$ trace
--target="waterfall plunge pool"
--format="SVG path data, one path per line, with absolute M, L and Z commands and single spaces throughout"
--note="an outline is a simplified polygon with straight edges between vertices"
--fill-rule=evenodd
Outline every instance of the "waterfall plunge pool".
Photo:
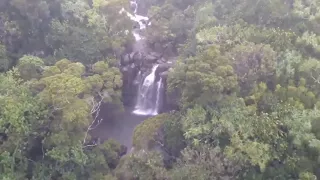
M 129 108 L 124 110 L 124 111 L 116 114 L 110 113 L 108 113 L 112 111 L 112 107 L 110 110 L 110 107 L 105 107 L 108 105 L 105 105 L 101 107 L 100 117 L 104 119 L 100 125 L 94 130 L 92 131 L 91 135 L 95 137 L 99 137 L 102 140 L 113 139 L 120 143 L 121 144 L 127 147 L 128 151 L 129 152 L 132 147 L 132 140 L 133 134 L 135 127 L 141 123 L 146 119 L 150 117 L 152 117 L 152 115 L 140 115 L 132 113 L 132 109 Z M 105 110 L 108 109 L 108 111 Z
M 99 116 L 103 119 L 102 123 L 95 129 L 90 133 L 94 137 L 99 137 L 103 141 L 111 138 L 117 141 L 121 144 L 127 147 L 128 153 L 132 147 L 132 140 L 133 134 L 135 127 L 148 118 L 158 114 L 160 104 L 161 94 L 161 90 L 163 83 L 161 77 L 158 81 L 155 74 L 158 64 L 155 64 L 152 69 L 151 73 L 144 78 L 142 78 L 138 81 L 139 87 L 136 106 L 133 108 L 126 108 L 124 112 L 116 113 L 109 113 L 111 112 L 115 112 L 118 110 L 108 107 L 108 105 L 103 105 L 100 112 Z M 142 39 L 145 39 L 140 34 L 140 30 L 145 29 L 148 25 L 152 25 L 150 21 L 147 25 L 146 22 L 150 19 L 149 18 L 137 14 L 137 10 L 138 6 L 136 0 L 130 1 L 131 5 L 134 5 L 134 15 L 131 14 L 123 8 L 119 12 L 120 14 L 124 13 L 133 21 L 139 23 L 139 29 L 134 29 L 132 33 L 137 43 Z

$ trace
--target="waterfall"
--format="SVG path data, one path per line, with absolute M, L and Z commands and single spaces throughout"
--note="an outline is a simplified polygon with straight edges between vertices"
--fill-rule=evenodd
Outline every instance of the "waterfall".
M 134 14 L 136 14 L 137 13 L 138 5 L 136 1 L 136 0 L 132 1 L 130 1 L 130 4 L 131 6 L 134 5 Z
M 160 79 L 157 83 L 157 88 L 156 93 L 157 93 L 156 97 L 156 101 L 155 108 L 153 112 L 154 115 L 157 115 L 159 110 L 161 98 L 161 94 L 162 84 L 163 84 L 162 82 L 162 78 L 160 78 Z
M 162 96 L 161 95 L 163 82 L 161 78 L 157 81 L 156 75 L 156 71 L 159 65 L 160 64 L 155 64 L 152 69 L 150 73 L 144 78 L 143 74 L 140 70 L 133 83 L 138 85 L 137 101 L 136 102 L 135 109 L 133 112 L 134 114 L 143 115 L 157 115 L 161 104 L 161 100 Z M 133 21 L 139 24 L 139 28 L 134 28 L 132 33 L 135 38 L 137 45 L 141 39 L 145 38 L 141 36 L 140 32 L 148 26 L 146 25 L 151 25 L 151 22 L 148 23 L 149 19 L 148 17 L 142 16 L 137 14 L 138 4 L 135 0 L 131 0 L 130 3 L 132 7 L 133 14 L 127 11 L 123 7 L 119 12 L 120 14 L 124 13 Z
M 154 65 L 150 74 L 142 81 L 141 82 L 138 90 L 137 101 L 135 108 L 136 109 L 132 112 L 135 114 L 144 115 L 157 115 L 158 113 L 160 103 L 161 93 L 162 80 L 161 79 L 157 82 L 155 82 L 156 78 L 156 71 L 158 67 L 158 63 L 157 65 Z
M 134 14 L 133 15 L 127 11 L 123 8 L 119 11 L 120 14 L 125 13 L 126 13 L 129 18 L 133 21 L 137 22 L 139 25 L 139 29 L 134 29 L 132 33 L 135 38 L 136 42 L 144 38 L 139 34 L 139 31 L 146 28 L 146 24 L 149 19 L 148 17 L 142 16 L 137 14 L 138 5 L 136 1 L 137 0 L 133 0 L 131 1 L 130 2 L 131 6 L 134 5 L 134 11 L 133 9 Z M 148 23 L 149 26 L 152 23 Z

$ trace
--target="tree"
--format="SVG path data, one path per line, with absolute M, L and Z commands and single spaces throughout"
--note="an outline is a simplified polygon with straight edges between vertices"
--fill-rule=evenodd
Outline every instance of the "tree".
M 139 150 L 142 149 L 146 150 L 150 149 L 154 149 L 156 147 L 160 145 L 161 146 L 163 140 L 161 131 L 165 122 L 171 118 L 169 114 L 162 114 L 157 117 L 151 118 L 146 120 L 141 124 L 136 127 L 134 131 L 133 142 L 134 147 Z
M 0 152 L 0 167 L 1 173 L 0 177 L 3 179 L 14 179 L 16 178 L 21 179 L 27 175 L 28 164 L 33 160 L 28 157 L 26 155 L 32 148 L 36 142 L 36 137 L 40 135 L 40 129 L 46 115 L 46 110 L 38 97 L 33 97 L 29 89 L 23 83 L 21 79 L 17 79 L 18 73 L 16 69 L 0 75 L 0 102 L 1 106 L 0 109 L 0 145 L 1 143 Z
M 224 179 L 228 180 L 234 179 L 238 179 L 242 168 L 240 164 L 225 157 L 219 148 L 215 148 L 209 147 L 205 145 L 197 148 L 188 147 L 182 151 L 182 155 L 174 169 L 170 172 L 170 176 L 172 180 L 184 179 L 189 180 L 193 179 L 210 180 L 217 180 Z
M 11 64 L 9 57 L 7 55 L 6 48 L 5 46 L 0 44 L 0 72 L 7 71 L 11 65 L 10 62 Z
M 79 61 L 85 64 L 92 64 L 100 60 L 102 60 L 108 57 L 114 57 L 114 55 L 120 55 L 123 50 L 123 46 L 132 39 L 131 34 L 125 32 L 131 30 L 130 21 L 127 16 L 117 13 L 121 10 L 121 6 L 127 7 L 128 5 L 121 0 L 115 1 L 108 1 L 104 2 L 97 0 L 93 2 L 93 7 L 85 1 L 81 0 L 75 0 L 73 1 L 63 1 L 61 5 L 63 7 L 62 10 L 63 21 L 58 19 L 54 19 L 51 21 L 50 32 L 46 37 L 46 44 L 54 50 L 54 55 L 58 58 L 66 58 L 75 61 Z
M 115 168 L 118 163 L 123 150 L 120 145 L 113 141 L 101 142 L 96 141 L 90 137 L 90 131 L 96 128 L 103 120 L 98 118 L 102 102 L 119 104 L 121 83 L 119 84 L 120 72 L 111 67 L 105 62 L 99 62 L 93 65 L 92 74 L 87 76 L 85 66 L 78 62 L 74 63 L 66 59 L 60 60 L 53 66 L 44 66 L 42 59 L 32 56 L 24 56 L 20 61 L 17 69 L 1 76 L 0 87 L 2 105 L 0 110 L 1 114 L 0 118 L 1 138 L 1 168 L 4 172 L 3 177 L 14 178 L 16 172 L 20 178 L 33 178 L 44 179 L 48 178 L 77 179 L 100 179 L 109 174 L 111 170 Z M 20 76 L 25 78 L 23 80 L 19 79 Z M 97 168 L 98 163 L 101 167 Z
M 217 102 L 222 99 L 224 95 L 232 94 L 236 90 L 237 86 L 237 77 L 235 76 L 233 68 L 230 63 L 231 63 L 230 59 L 220 54 L 218 49 L 215 47 L 211 47 L 203 53 L 199 53 L 197 56 L 189 58 L 184 62 L 178 62 L 175 68 L 171 73 L 168 78 L 168 83 L 169 89 L 177 88 L 181 94 L 181 104 L 186 107 L 191 104 L 196 103 L 206 105 Z
M 263 82 L 267 83 L 269 89 L 274 89 L 275 84 L 274 80 L 276 63 L 275 64 L 276 54 L 270 47 L 271 46 L 260 44 L 262 45 L 255 45 L 252 43 L 247 43 L 249 44 L 244 44 L 236 46 L 230 53 L 229 57 L 233 60 L 233 64 L 234 70 L 237 75 L 239 84 L 241 89 L 241 96 L 246 96 L 252 89 L 255 83 Z
M 150 152 L 142 150 L 137 152 L 136 153 L 125 156 L 121 161 L 115 172 L 116 172 L 116 177 L 120 180 L 149 180 L 147 179 L 163 180 L 167 179 L 167 172 L 164 168 L 164 167 L 161 154 L 155 151 Z

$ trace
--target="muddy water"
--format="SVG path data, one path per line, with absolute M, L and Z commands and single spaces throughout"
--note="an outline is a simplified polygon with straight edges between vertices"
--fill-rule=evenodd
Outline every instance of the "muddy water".
M 117 109 L 106 105 L 101 107 L 100 113 L 100 117 L 104 120 L 95 130 L 93 130 L 90 134 L 95 137 L 99 137 L 102 141 L 111 138 L 117 140 L 121 144 L 126 146 L 130 150 L 132 146 L 132 142 L 133 132 L 136 126 L 138 125 L 146 119 L 151 115 L 145 115 L 133 114 L 133 108 L 127 108 L 124 112 L 116 113 Z M 145 38 L 141 33 L 142 29 L 148 28 L 146 22 L 148 21 L 149 17 L 142 16 L 137 14 L 138 5 L 136 0 L 130 0 L 130 4 L 132 5 L 133 9 L 133 14 L 127 11 L 123 7 L 119 12 L 120 14 L 124 13 L 133 21 L 139 24 L 138 28 L 134 29 L 132 33 L 136 40 L 133 46 L 133 51 L 142 52 L 146 53 L 149 49 L 146 44 L 147 44 Z M 150 23 L 147 24 L 150 25 Z
M 106 140 L 110 138 L 114 139 L 120 143 L 120 144 L 124 145 L 130 150 L 132 146 L 132 140 L 134 128 L 150 116 L 137 115 L 132 113 L 132 109 L 127 108 L 124 112 L 120 112 L 116 114 L 109 112 L 113 112 L 117 110 L 112 108 L 108 107 L 108 111 L 106 111 L 107 107 L 103 105 L 100 113 L 100 117 L 103 118 L 103 122 L 91 133 L 94 137 L 100 137 L 102 141 L 103 140 Z

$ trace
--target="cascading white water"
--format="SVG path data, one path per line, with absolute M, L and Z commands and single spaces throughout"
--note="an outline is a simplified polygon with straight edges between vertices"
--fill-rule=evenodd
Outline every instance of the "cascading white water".
M 139 25 L 139 27 L 138 32 L 135 28 L 132 32 L 137 42 L 138 41 L 144 38 L 139 34 L 139 30 L 145 29 L 146 27 L 146 23 L 149 19 L 148 17 L 142 16 L 137 14 L 138 5 L 136 1 L 137 0 L 133 0 L 129 2 L 131 3 L 129 4 L 134 5 L 134 13 L 133 15 L 127 11 L 123 8 L 121 9 L 119 13 L 122 14 L 122 13 L 126 13 L 129 18 L 133 21 L 137 22 Z M 149 26 L 152 23 L 148 23 Z
M 142 82 L 139 87 L 138 92 L 137 101 L 134 112 L 133 113 L 141 115 L 157 115 L 158 113 L 160 102 L 159 104 L 160 100 L 161 96 L 160 97 L 161 91 L 162 82 L 161 78 L 158 82 L 155 82 L 156 78 L 156 71 L 158 67 L 158 63 L 154 65 L 151 72 Z
M 154 65 L 150 74 L 143 79 L 143 75 L 141 71 L 139 71 L 134 83 L 139 85 L 136 105 L 133 113 L 140 115 L 157 115 L 159 110 L 161 98 L 161 90 L 163 82 L 161 78 L 156 83 L 156 71 L 158 67 L 158 64 Z M 139 29 L 133 29 L 132 33 L 135 38 L 136 42 L 145 38 L 140 35 L 141 30 L 146 29 L 147 23 L 150 18 L 143 16 L 137 14 L 138 4 L 135 0 L 131 0 L 130 3 L 134 7 L 133 11 L 134 15 L 130 13 L 123 8 L 119 12 L 120 14 L 125 13 L 133 21 L 137 22 L 139 25 Z M 151 22 L 149 22 L 148 25 L 151 25 Z
M 138 5 L 136 1 L 136 0 L 132 1 L 130 1 L 131 6 L 134 5 L 134 14 L 136 14 L 137 13 Z
M 163 85 L 162 80 L 162 78 L 160 78 L 160 79 L 157 83 L 157 87 L 156 94 L 157 92 L 156 99 L 156 103 L 153 114 L 156 115 L 157 115 L 159 110 L 161 97 L 161 93 L 162 83 Z
M 128 34 L 131 33 L 135 36 L 136 40 L 133 46 L 138 48 L 133 48 L 133 52 L 125 55 L 130 59 L 125 64 L 121 63 L 120 64 L 123 69 L 124 81 L 127 84 L 124 87 L 124 99 L 129 101 L 128 105 L 131 104 L 131 97 L 133 90 L 135 94 L 136 87 L 139 87 L 137 98 L 138 100 L 135 105 L 134 112 L 130 107 L 125 109 L 124 113 L 117 113 L 117 117 L 109 117 L 111 114 L 106 111 L 100 111 L 100 116 L 105 120 L 95 131 L 98 137 L 102 136 L 103 137 L 112 138 L 116 140 L 121 144 L 125 145 L 129 149 L 133 149 L 132 140 L 134 129 L 148 117 L 158 114 L 159 108 L 163 105 L 162 100 L 164 92 L 164 86 L 165 80 L 160 78 L 158 72 L 161 67 L 158 68 L 158 65 L 154 65 L 153 69 L 148 69 L 147 65 L 149 61 L 143 61 L 146 59 L 143 59 L 148 52 L 146 48 L 142 33 L 140 32 L 141 28 L 148 28 L 144 25 L 151 23 L 143 23 L 142 20 L 147 20 L 147 17 L 140 17 L 137 13 L 137 2 L 134 0 L 131 1 L 132 7 L 132 14 L 128 13 L 124 8 L 118 13 L 122 13 L 141 25 L 139 29 L 134 29 L 132 33 L 128 30 L 124 31 Z M 131 76 L 137 74 L 133 82 Z M 146 69 L 151 70 L 151 73 L 144 72 Z

